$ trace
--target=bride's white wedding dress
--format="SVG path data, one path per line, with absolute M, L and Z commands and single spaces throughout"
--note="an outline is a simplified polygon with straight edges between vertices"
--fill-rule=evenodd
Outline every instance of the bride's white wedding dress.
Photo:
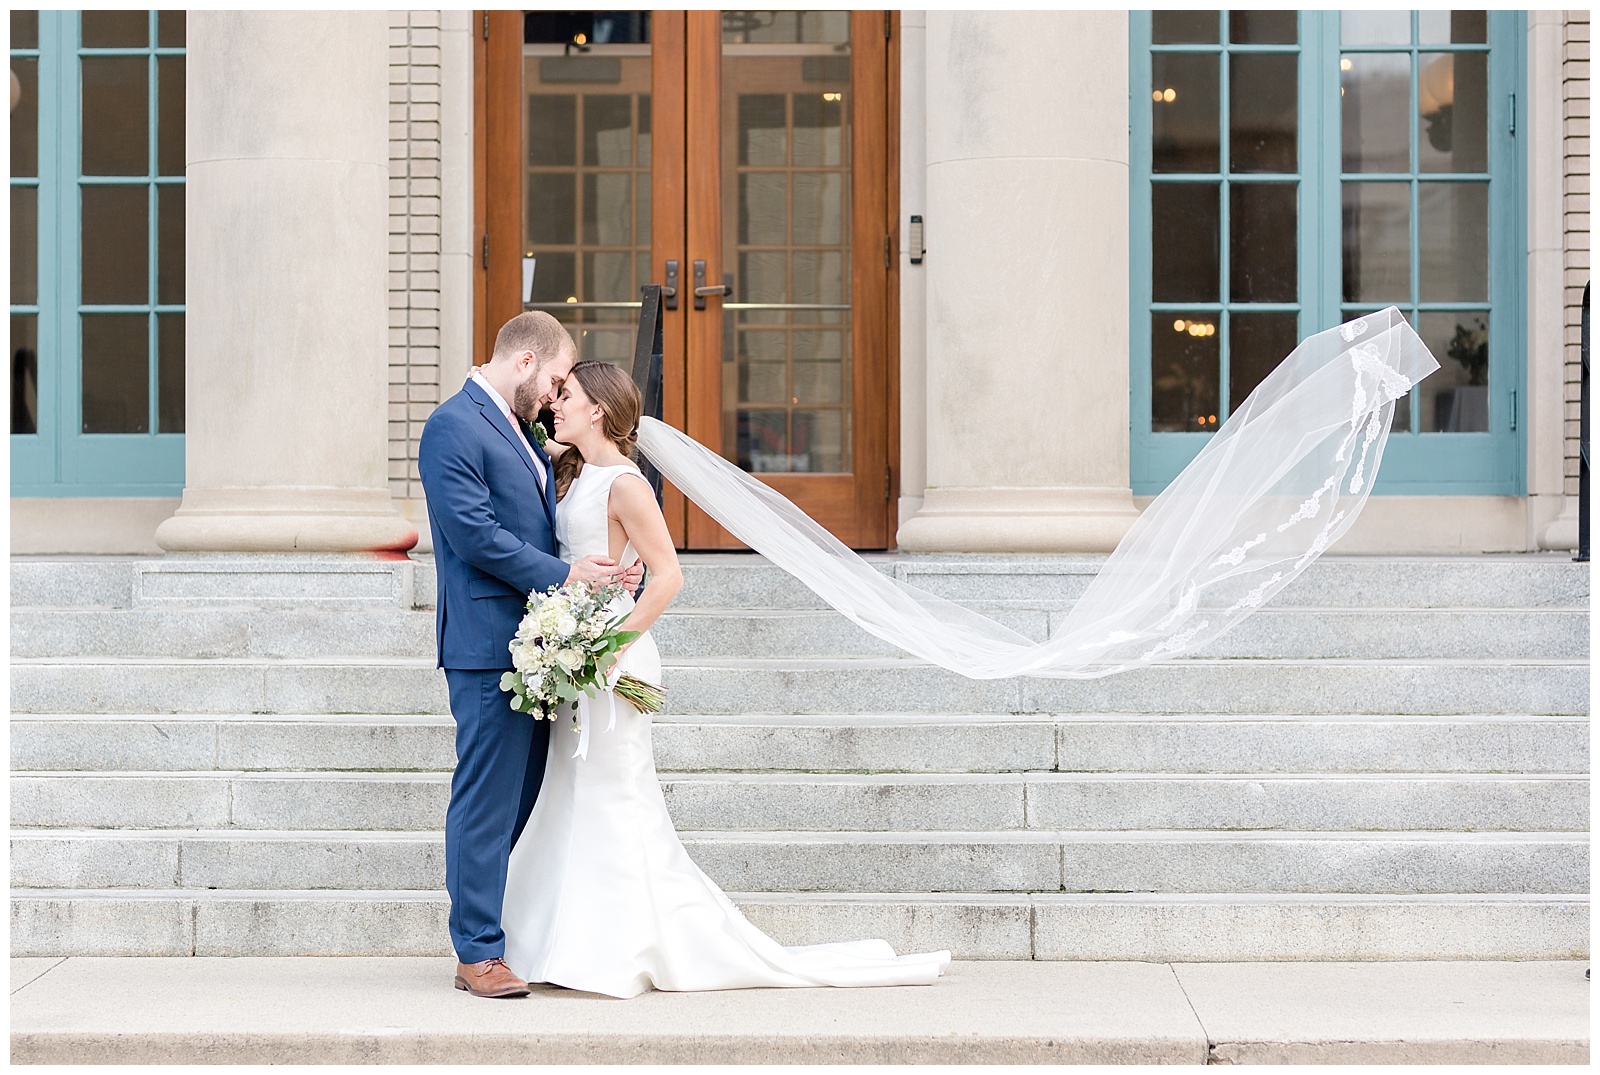
M 868 986 L 930 984 L 950 962 L 949 952 L 897 956 L 885 941 L 873 940 L 784 948 L 754 926 L 686 854 L 669 817 L 654 765 L 650 719 L 622 700 L 602 698 L 590 706 L 596 715 L 585 759 L 574 757 L 577 738 L 564 711 L 552 731 L 543 784 L 530 819 L 510 856 L 502 917 L 508 966 L 522 978 L 626 999 L 651 989 L 679 991 L 764 987 Z M 555 530 L 561 557 L 570 561 L 588 555 L 609 555 L 608 497 L 612 482 L 639 471 L 625 464 L 612 467 L 584 466 L 558 506 Z M 660 684 L 662 661 L 653 639 L 646 632 L 622 655 L 621 670 Z M 630 543 L 620 559 L 626 565 L 637 559 Z M 615 728 L 606 729 L 612 701 L 616 712 Z M 633 602 L 625 596 L 615 608 L 624 612 Z

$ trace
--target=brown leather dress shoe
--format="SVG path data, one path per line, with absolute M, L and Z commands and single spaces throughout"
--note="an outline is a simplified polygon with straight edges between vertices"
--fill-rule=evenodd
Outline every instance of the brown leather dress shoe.
M 529 986 L 509 969 L 502 958 L 496 957 L 471 964 L 458 962 L 455 984 L 456 989 L 467 991 L 473 996 L 493 998 L 522 997 L 530 993 Z

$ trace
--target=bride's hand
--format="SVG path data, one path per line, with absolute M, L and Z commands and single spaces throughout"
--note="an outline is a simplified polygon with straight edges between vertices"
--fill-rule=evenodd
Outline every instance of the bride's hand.
M 591 555 L 572 562 L 569 569 L 568 582 L 580 582 L 602 586 L 617 581 L 620 573 L 614 561 L 607 557 Z

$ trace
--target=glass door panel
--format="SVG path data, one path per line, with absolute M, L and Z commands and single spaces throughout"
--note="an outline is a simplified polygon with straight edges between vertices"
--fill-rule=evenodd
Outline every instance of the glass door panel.
M 733 298 L 723 298 L 722 454 L 754 473 L 839 473 L 851 470 L 851 106 L 850 18 L 848 12 L 725 12 L 722 27 L 723 273 Z
M 651 254 L 652 184 L 652 92 L 651 15 L 647 12 L 530 12 L 524 17 L 523 86 L 525 144 L 522 267 L 522 308 L 550 311 L 568 327 L 578 344 L 580 358 L 609 361 L 631 369 L 640 288 L 653 280 Z

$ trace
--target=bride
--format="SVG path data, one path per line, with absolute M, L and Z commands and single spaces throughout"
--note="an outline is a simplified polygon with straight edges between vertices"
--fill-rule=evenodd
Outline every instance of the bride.
M 569 736 L 551 735 L 543 784 L 531 817 L 510 855 L 502 915 L 506 964 L 521 978 L 625 999 L 653 989 L 679 991 L 761 987 L 864 986 L 930 984 L 951 961 L 948 951 L 898 957 L 883 939 L 785 948 L 755 927 L 689 857 L 673 829 L 654 766 L 649 717 L 614 697 L 615 724 L 594 734 L 585 757 L 576 757 Z M 555 530 L 560 558 L 569 561 L 592 554 L 612 557 L 623 568 L 642 558 L 651 578 L 638 604 L 623 596 L 613 608 L 626 616 L 622 630 L 644 632 L 623 651 L 616 670 L 656 683 L 662 682 L 660 653 L 648 632 L 683 584 L 672 541 L 651 487 L 631 460 L 642 416 L 640 393 L 630 378 L 611 363 L 575 363 L 553 407 L 556 440 L 567 446 L 555 463 L 557 502 Z

